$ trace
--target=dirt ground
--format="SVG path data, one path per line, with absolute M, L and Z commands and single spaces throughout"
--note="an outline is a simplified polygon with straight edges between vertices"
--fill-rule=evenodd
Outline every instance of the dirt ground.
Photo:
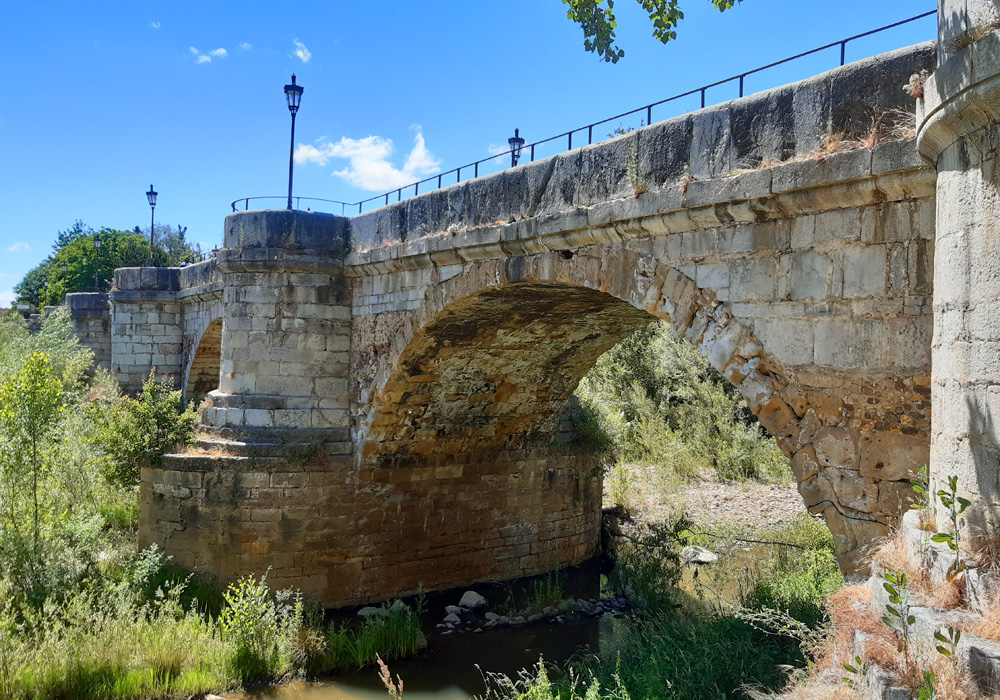
M 696 484 L 668 483 L 654 466 L 632 466 L 630 492 L 632 496 L 632 507 L 642 519 L 655 521 L 664 519 L 681 507 L 698 523 L 739 524 L 756 528 L 783 524 L 807 512 L 803 501 L 794 484 L 774 484 L 723 482 L 704 474 Z

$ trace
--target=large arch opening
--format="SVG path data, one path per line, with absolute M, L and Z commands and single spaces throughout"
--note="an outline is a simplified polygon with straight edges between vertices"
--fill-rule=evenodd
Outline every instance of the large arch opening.
M 187 401 L 194 401 L 196 406 L 202 402 L 208 393 L 218 388 L 221 363 L 222 337 L 222 318 L 210 323 L 204 332 L 193 355 L 188 373 L 188 377 L 185 388 L 185 397 Z
M 601 291 L 562 283 L 524 282 L 482 290 L 443 309 L 414 335 L 395 363 L 396 368 L 375 401 L 362 457 L 360 486 L 372 499 L 363 531 L 368 532 L 362 587 L 373 597 L 422 585 L 431 589 L 490 579 L 518 578 L 581 562 L 596 554 L 600 530 L 601 483 L 600 456 L 588 446 L 574 443 L 563 419 L 575 387 L 602 354 L 636 330 L 656 319 L 649 313 Z M 395 575 L 387 584 L 385 570 Z

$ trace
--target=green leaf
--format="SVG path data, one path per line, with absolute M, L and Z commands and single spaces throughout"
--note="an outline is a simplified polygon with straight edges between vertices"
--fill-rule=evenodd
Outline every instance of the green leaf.
M 951 658 L 953 654 L 949 650 L 942 646 L 939 645 L 935 647 L 938 652 L 946 657 Z
M 935 632 L 934 637 L 936 640 L 947 643 L 949 641 L 944 635 L 939 632 Z
M 949 533 L 937 533 L 931 537 L 931 541 L 939 543 L 944 542 L 949 542 L 953 540 L 953 536 Z

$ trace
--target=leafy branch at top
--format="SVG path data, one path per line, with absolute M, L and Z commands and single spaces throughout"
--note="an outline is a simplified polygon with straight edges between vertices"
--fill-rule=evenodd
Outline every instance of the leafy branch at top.
M 580 25 L 584 32 L 584 46 L 586 50 L 598 54 L 603 62 L 617 63 L 626 53 L 615 44 L 617 21 L 614 11 L 614 0 L 563 0 L 564 4 L 569 6 L 567 13 L 568 18 Z M 685 17 L 678 0 L 637 0 L 648 15 L 653 25 L 653 37 L 663 43 L 676 39 L 676 25 Z M 743 0 L 711 0 L 713 6 L 721 11 L 727 10 Z

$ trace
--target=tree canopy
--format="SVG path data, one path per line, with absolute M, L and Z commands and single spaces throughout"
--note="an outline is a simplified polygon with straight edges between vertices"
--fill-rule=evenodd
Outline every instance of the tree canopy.
M 615 44 L 617 21 L 614 12 L 614 0 L 563 0 L 564 4 L 569 6 L 567 14 L 569 19 L 580 25 L 584 32 L 584 46 L 586 50 L 598 54 L 602 61 L 616 63 L 625 55 L 625 51 Z M 676 38 L 676 25 L 685 17 L 678 0 L 636 0 L 647 13 L 653 24 L 653 36 L 662 43 L 666 43 Z M 721 11 L 727 10 L 744 0 L 710 0 L 714 6 Z
M 60 304 L 67 293 L 95 291 L 105 292 L 110 289 L 114 268 L 148 266 L 150 258 L 148 228 L 144 231 L 138 227 L 130 232 L 103 227 L 97 231 L 78 220 L 70 228 L 58 232 L 52 253 L 36 267 L 29 271 L 14 288 L 18 303 L 31 304 L 39 306 Z M 189 244 L 186 239 L 186 227 L 157 226 L 152 258 L 154 266 L 174 266 L 199 260 L 202 256 L 199 246 Z M 101 247 L 95 247 L 95 238 L 100 235 Z

